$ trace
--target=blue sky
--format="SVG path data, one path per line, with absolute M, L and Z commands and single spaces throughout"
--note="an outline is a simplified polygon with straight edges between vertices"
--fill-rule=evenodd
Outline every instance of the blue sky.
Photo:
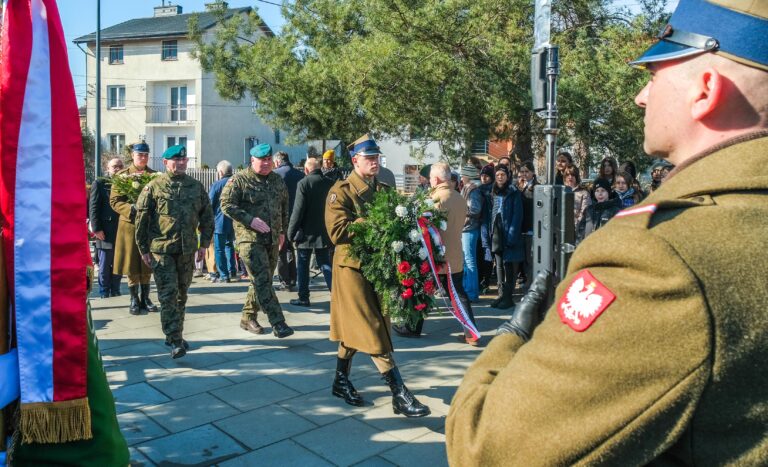
M 68 51 L 70 67 L 72 72 L 79 106 L 84 103 L 86 90 L 85 67 L 85 55 L 72 41 L 76 38 L 96 31 L 96 0 L 58 0 L 58 4 L 65 36 L 68 43 Z M 161 0 L 101 0 L 101 21 L 102 29 L 134 18 L 151 17 L 153 13 L 153 7 L 161 5 Z M 256 5 L 259 13 L 269 27 L 278 32 L 284 23 L 279 7 L 272 4 L 245 0 L 230 0 L 228 5 L 232 8 Z M 204 4 L 210 2 L 203 0 L 185 0 L 172 2 L 182 6 L 184 13 L 204 11 Z M 277 0 L 273 3 L 281 3 Z

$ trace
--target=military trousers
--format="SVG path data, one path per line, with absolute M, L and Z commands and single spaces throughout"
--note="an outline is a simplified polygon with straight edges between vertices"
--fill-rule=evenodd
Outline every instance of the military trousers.
M 370 355 L 373 362 L 379 372 L 383 374 L 396 367 L 394 359 L 391 353 L 384 353 L 386 354 Z M 339 342 L 339 345 L 337 354 L 338 358 L 345 360 L 352 359 L 357 352 L 356 349 L 345 346 L 343 342 Z
M 250 283 L 242 313 L 242 320 L 256 319 L 256 314 L 260 311 L 265 313 L 271 325 L 281 322 L 285 320 L 281 307 L 272 284 L 272 275 L 277 265 L 278 257 L 278 244 L 267 245 L 243 242 L 239 244 L 239 252 L 249 276 Z
M 185 313 L 185 307 L 188 295 L 188 290 L 191 283 L 194 269 L 194 254 L 163 254 L 153 253 L 154 261 L 153 268 L 157 291 L 158 299 L 160 303 L 160 313 L 162 329 L 168 340 L 177 340 L 182 338 Z

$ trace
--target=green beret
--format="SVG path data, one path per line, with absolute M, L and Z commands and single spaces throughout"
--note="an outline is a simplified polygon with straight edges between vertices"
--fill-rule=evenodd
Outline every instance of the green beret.
M 250 151 L 251 157 L 259 158 L 270 157 L 272 156 L 272 148 L 270 144 L 265 143 L 254 146 Z
M 429 164 L 424 166 L 423 166 L 418 174 L 425 178 L 430 178 L 431 164 Z
M 163 159 L 182 158 L 187 157 L 187 153 L 186 148 L 182 145 L 176 145 L 168 148 L 162 155 Z

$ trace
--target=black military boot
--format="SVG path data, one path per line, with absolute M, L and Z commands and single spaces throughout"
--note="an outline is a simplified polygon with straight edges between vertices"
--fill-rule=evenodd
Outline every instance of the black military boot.
M 157 312 L 158 310 L 156 305 L 154 305 L 149 296 L 150 288 L 150 284 L 141 284 L 140 287 L 141 296 L 140 297 L 140 307 L 148 312 Z
M 421 417 L 429 415 L 431 412 L 428 407 L 420 403 L 405 385 L 397 367 L 395 367 L 382 375 L 391 389 L 393 397 L 393 410 L 395 414 L 402 414 L 408 417 Z
M 187 348 L 184 344 L 185 342 L 181 339 L 174 339 L 171 343 L 171 350 L 170 354 L 173 359 L 177 359 L 185 356 L 187 352 Z
M 337 367 L 332 389 L 332 394 L 337 397 L 342 398 L 347 404 L 355 406 L 364 406 L 364 400 L 357 392 L 349 379 L 349 375 L 351 367 L 351 359 L 347 359 L 337 358 Z
M 131 315 L 137 315 L 141 314 L 139 294 L 139 285 L 129 286 L 130 300 L 129 311 Z

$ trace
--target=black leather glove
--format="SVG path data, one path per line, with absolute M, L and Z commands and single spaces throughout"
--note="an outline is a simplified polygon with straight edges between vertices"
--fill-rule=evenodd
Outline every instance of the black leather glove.
M 526 341 L 529 340 L 536 326 L 540 323 L 542 316 L 541 309 L 545 301 L 546 297 L 549 275 L 543 272 L 537 275 L 528 291 L 516 308 L 510 320 L 500 326 L 497 330 L 497 335 L 509 333 L 515 333 Z
M 132 204 L 129 218 L 130 222 L 135 222 L 137 211 L 136 206 Z

